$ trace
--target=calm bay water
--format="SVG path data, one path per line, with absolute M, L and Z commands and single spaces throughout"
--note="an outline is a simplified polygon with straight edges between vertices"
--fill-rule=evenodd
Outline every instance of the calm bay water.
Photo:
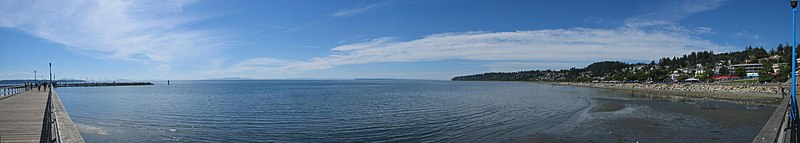
M 751 106 L 712 101 L 674 100 L 640 98 L 630 93 L 609 90 L 517 82 L 469 82 L 405 80 L 267 80 L 263 81 L 173 81 L 171 86 L 160 83 L 153 86 L 58 88 L 59 94 L 68 112 L 87 142 L 111 142 L 126 141 L 149 142 L 399 142 L 484 142 L 531 141 L 681 141 L 698 142 L 717 141 L 750 142 L 775 107 Z M 606 105 L 617 105 L 619 109 L 603 111 L 593 110 Z

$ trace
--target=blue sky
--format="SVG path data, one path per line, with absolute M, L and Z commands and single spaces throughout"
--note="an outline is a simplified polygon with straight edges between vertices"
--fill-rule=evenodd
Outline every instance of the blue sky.
M 422 0 L 304 1 L 300 0 L 250 1 L 195 1 L 191 0 L 171 1 L 155 0 L 133 1 L 33 1 L 0 0 L 0 79 L 33 79 L 33 71 L 47 71 L 47 62 L 53 62 L 56 78 L 95 79 L 136 79 L 140 80 L 185 79 L 201 79 L 231 77 L 267 79 L 330 78 L 387 78 L 448 79 L 454 76 L 486 72 L 583 67 L 595 61 L 614 60 L 629 62 L 646 62 L 666 56 L 677 56 L 694 51 L 710 50 L 721 52 L 740 50 L 749 45 L 773 48 L 782 43 L 790 42 L 791 14 L 787 1 L 715 0 L 693 0 L 659 1 L 653 0 L 567 1 Z

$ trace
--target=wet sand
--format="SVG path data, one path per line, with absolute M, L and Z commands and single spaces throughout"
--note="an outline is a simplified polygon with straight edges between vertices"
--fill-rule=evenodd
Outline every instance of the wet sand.
M 776 107 L 756 105 L 746 105 L 720 101 L 703 99 L 687 99 L 675 100 L 660 98 L 632 98 L 624 94 L 619 94 L 621 98 L 615 97 L 603 98 L 592 98 L 593 106 L 588 109 L 585 115 L 587 119 L 569 131 L 545 134 L 539 133 L 521 138 L 512 142 L 653 142 L 751 142 Z M 608 92 L 620 92 L 611 90 Z

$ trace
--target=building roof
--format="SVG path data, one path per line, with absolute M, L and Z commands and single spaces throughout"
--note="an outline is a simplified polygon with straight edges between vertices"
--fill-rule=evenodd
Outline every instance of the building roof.
M 729 75 L 722 75 L 720 76 L 714 76 L 711 78 L 717 80 L 722 79 L 734 79 L 741 78 L 741 77 Z
M 763 64 L 759 64 L 755 63 L 757 64 L 740 64 L 730 65 L 733 66 L 760 66 Z

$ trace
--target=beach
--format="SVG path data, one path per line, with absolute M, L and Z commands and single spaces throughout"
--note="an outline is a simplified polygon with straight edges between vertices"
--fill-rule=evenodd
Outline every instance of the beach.
M 574 86 L 598 88 L 613 89 L 641 93 L 647 93 L 641 96 L 666 96 L 664 98 L 695 98 L 719 100 L 733 102 L 741 104 L 776 105 L 780 100 L 783 92 L 788 93 L 790 88 L 774 85 L 737 85 L 715 84 L 705 84 L 701 83 L 687 84 L 653 84 L 631 83 L 589 83 L 567 82 L 554 82 L 550 84 L 557 85 Z
M 672 102 L 655 102 L 647 100 L 594 99 L 595 104 L 587 110 L 585 117 L 592 122 L 582 122 L 571 129 L 562 133 L 537 133 L 511 142 L 638 142 L 746 142 L 751 140 L 769 117 L 771 112 L 764 110 L 775 110 L 770 106 L 750 105 L 742 109 L 741 104 L 708 100 L 680 100 L 685 105 L 677 105 Z M 622 94 L 628 91 L 616 90 Z M 675 136 L 663 136 L 661 135 L 677 135 Z
M 685 103 L 690 106 L 677 106 L 671 103 L 642 100 L 612 99 L 593 99 L 593 104 L 584 115 L 594 122 L 583 122 L 571 130 L 560 134 L 537 133 L 512 142 L 635 142 L 639 141 L 650 142 L 690 142 L 699 141 L 728 142 L 749 141 L 751 135 L 757 134 L 757 132 L 744 132 L 740 130 L 730 130 L 735 129 L 757 130 L 761 128 L 766 120 L 770 118 L 771 113 L 763 110 L 774 110 L 782 96 L 780 86 L 745 85 L 678 84 L 649 84 L 627 83 L 581 83 L 559 82 L 550 84 L 604 89 L 617 96 L 641 98 L 653 100 L 665 100 Z M 685 140 L 662 136 L 653 136 L 653 134 L 684 134 L 686 138 L 690 138 L 695 140 Z M 713 127 L 700 127 L 699 124 L 713 124 Z M 658 117 L 650 116 L 654 114 L 665 114 L 672 114 Z M 748 135 L 743 137 L 731 136 L 730 134 Z M 788 92 L 788 88 L 784 88 L 784 92 Z M 746 105 L 745 110 L 740 107 Z

